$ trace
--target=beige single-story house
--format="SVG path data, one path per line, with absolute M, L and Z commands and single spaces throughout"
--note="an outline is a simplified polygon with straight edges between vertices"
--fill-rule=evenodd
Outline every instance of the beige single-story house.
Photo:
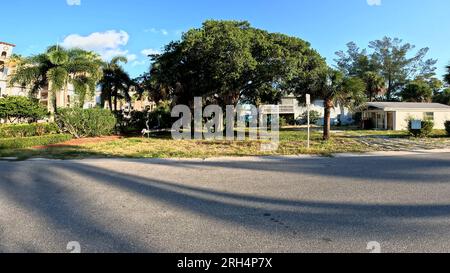
M 411 118 L 418 120 L 433 120 L 435 124 L 435 129 L 445 129 L 445 122 L 450 120 L 450 106 L 436 103 L 416 103 L 394 102 L 370 102 L 361 108 L 362 112 L 362 118 L 365 124 L 369 121 L 374 129 L 389 130 L 394 130 L 399 131 L 408 129 L 408 122 Z

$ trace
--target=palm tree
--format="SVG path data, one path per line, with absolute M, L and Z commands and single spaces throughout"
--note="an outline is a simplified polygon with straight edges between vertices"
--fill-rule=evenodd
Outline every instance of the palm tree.
M 80 103 L 82 106 L 87 91 L 95 92 L 95 86 L 101 76 L 100 64 L 101 64 L 100 58 L 95 54 L 79 49 L 65 49 L 59 46 L 51 46 L 44 53 L 24 59 L 19 65 L 10 80 L 10 84 L 23 84 L 30 87 L 30 94 L 35 96 L 38 91 L 48 87 L 50 92 L 52 105 L 54 113 L 57 114 L 57 94 L 62 91 L 67 92 L 68 83 L 73 83 L 75 92 L 80 98 Z
M 366 84 L 366 90 L 367 96 L 370 102 L 374 100 L 376 96 L 383 94 L 384 91 L 385 93 L 386 88 L 386 84 L 384 78 L 377 73 L 373 72 L 366 72 L 362 77 L 362 78 Z
M 324 101 L 324 125 L 323 140 L 330 140 L 331 126 L 331 110 L 337 105 L 350 107 L 361 104 L 365 101 L 365 91 L 366 85 L 359 77 L 346 77 L 342 72 L 329 68 L 318 71 L 313 75 L 311 83 L 304 85 L 300 85 L 304 88 L 302 92 L 309 92 L 313 97 L 325 100 Z
M 130 100 L 128 92 L 133 83 L 129 75 L 125 72 L 120 63 L 127 63 L 127 58 L 122 56 L 116 56 L 109 62 L 103 63 L 103 76 L 99 83 L 100 83 L 101 95 L 101 106 L 104 107 L 105 101 L 108 101 L 109 107 L 111 111 L 117 111 L 117 105 L 118 99 L 124 98 Z

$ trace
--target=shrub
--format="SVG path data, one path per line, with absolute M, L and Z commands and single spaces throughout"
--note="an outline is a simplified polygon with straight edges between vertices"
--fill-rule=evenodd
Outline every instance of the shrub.
M 448 136 L 450 136 L 450 121 L 446 121 L 445 124 L 445 129 L 447 133 Z
M 56 134 L 60 131 L 56 123 L 34 123 L 32 124 L 16 124 L 0 125 L 0 138 L 26 137 L 41 136 L 51 134 Z
M 56 118 L 58 124 L 62 131 L 70 134 L 77 138 L 86 137 L 94 137 L 98 136 L 111 135 L 114 131 L 116 124 L 116 118 L 109 110 L 97 108 L 88 109 L 74 108 L 67 108 L 58 110 L 58 114 Z
M 279 126 L 283 127 L 288 126 L 288 123 L 286 117 L 280 117 L 279 120 Z
M 58 134 L 54 135 L 38 136 L 33 137 L 19 138 L 8 138 L 0 139 L 0 149 L 16 149 L 32 147 L 37 146 L 43 146 L 47 145 L 60 143 L 72 139 L 72 135 L 62 134 Z
M 146 111 L 132 111 L 128 118 L 124 117 L 123 113 L 118 111 L 115 114 L 117 121 L 118 129 L 123 133 L 129 133 L 140 132 L 142 129 L 147 128 L 147 120 L 149 129 L 156 128 L 162 129 L 165 128 L 171 128 L 173 120 L 171 116 L 171 112 L 170 108 L 168 104 L 163 104 L 158 107 L 153 111 L 150 112 Z
M 0 98 L 0 119 L 6 120 L 10 122 L 33 121 L 45 118 L 48 114 L 47 110 L 44 106 L 40 104 L 38 100 L 25 97 L 21 96 L 9 96 L 4 98 Z
M 415 129 L 412 129 L 412 119 L 410 119 L 408 123 L 408 129 L 411 136 L 423 138 L 430 136 L 432 134 L 434 127 L 434 122 L 430 120 L 427 120 L 421 121 L 422 127 L 423 128 L 419 130 Z
M 313 124 L 317 124 L 322 117 L 320 113 L 317 111 L 314 110 L 310 111 L 310 123 Z M 307 111 L 305 111 L 302 115 L 300 121 L 301 124 L 307 124 Z
M 161 105 L 154 110 L 154 111 L 150 112 L 149 118 L 149 122 L 150 128 L 171 128 L 172 126 L 172 122 L 173 120 L 171 116 L 171 110 L 168 104 L 163 104 L 165 105 Z

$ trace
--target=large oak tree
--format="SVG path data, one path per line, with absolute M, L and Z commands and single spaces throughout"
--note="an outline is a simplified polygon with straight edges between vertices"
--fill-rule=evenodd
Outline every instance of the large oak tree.
M 202 97 L 206 100 L 223 105 L 235 105 L 240 101 L 247 101 L 255 104 L 264 103 L 278 103 L 281 92 L 288 92 L 292 80 L 319 68 L 326 67 L 325 62 L 319 54 L 311 48 L 310 44 L 300 39 L 277 33 L 270 33 L 266 31 L 254 28 L 247 22 L 228 21 L 206 21 L 201 28 L 192 29 L 185 33 L 180 41 L 170 43 L 161 55 L 153 56 L 154 64 L 150 72 L 150 82 L 153 87 L 161 90 L 177 103 L 192 105 L 195 96 Z

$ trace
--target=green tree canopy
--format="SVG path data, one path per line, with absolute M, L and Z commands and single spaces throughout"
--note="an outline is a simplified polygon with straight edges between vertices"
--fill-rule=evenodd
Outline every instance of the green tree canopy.
M 347 75 L 352 76 L 356 76 L 364 79 L 363 75 L 367 72 L 373 72 L 383 77 L 386 86 L 385 99 L 389 101 L 391 100 L 398 99 L 399 94 L 409 81 L 418 77 L 427 78 L 432 78 L 435 74 L 437 60 L 425 58 L 430 48 L 420 48 L 417 52 L 413 52 L 415 46 L 408 43 L 404 43 L 401 39 L 385 37 L 383 39 L 370 42 L 369 45 L 370 52 L 366 49 L 360 50 L 356 44 L 352 42 L 347 45 L 347 51 L 339 51 L 335 54 L 339 57 L 335 60 L 339 69 Z
M 296 85 L 295 94 L 303 99 L 306 94 L 311 94 L 314 99 L 322 99 L 324 102 L 325 113 L 324 114 L 324 140 L 328 140 L 330 137 L 331 125 L 331 110 L 338 105 L 350 107 L 359 106 L 366 101 L 365 92 L 366 86 L 363 80 L 357 77 L 352 77 L 346 76 L 340 71 L 325 67 L 326 68 L 317 69 L 309 73 L 305 74 L 303 78 L 298 78 L 292 83 Z
M 446 67 L 447 71 L 447 74 L 444 76 L 446 83 L 450 85 L 450 65 Z
M 404 89 L 400 92 L 400 96 L 401 96 L 403 101 L 410 102 L 431 102 L 433 97 L 433 90 L 428 83 L 422 80 L 416 80 L 407 84 Z
M 130 78 L 129 74 L 124 70 L 120 63 L 127 63 L 127 58 L 123 56 L 116 56 L 109 62 L 104 63 L 102 67 L 103 71 L 103 76 L 99 82 L 100 86 L 101 94 L 101 107 L 103 108 L 107 100 L 111 111 L 113 110 L 117 111 L 117 103 L 119 99 L 126 99 L 128 102 L 130 99 L 129 93 L 130 87 L 135 84 Z
M 53 106 L 55 113 L 57 109 L 56 99 L 56 94 L 66 88 L 68 83 L 74 83 L 75 92 L 79 98 L 79 104 L 82 106 L 87 93 L 94 94 L 96 85 L 101 76 L 101 66 L 102 62 L 100 58 L 97 54 L 79 49 L 65 49 L 59 46 L 50 46 L 45 53 L 23 59 L 18 65 L 16 72 L 11 76 L 10 85 L 19 84 L 30 86 L 31 96 L 35 95 L 38 91 L 47 87 L 51 93 Z
M 310 48 L 309 43 L 297 38 L 253 28 L 248 22 L 228 21 L 206 21 L 201 28 L 191 30 L 184 34 L 181 41 L 173 42 L 167 46 L 162 54 L 153 57 L 154 64 L 150 73 L 152 80 L 152 86 L 162 90 L 178 103 L 191 105 L 195 96 L 199 96 L 222 105 L 236 105 L 240 99 L 255 103 L 262 102 L 277 103 L 280 98 L 279 93 L 290 88 L 290 82 L 308 72 L 326 64 L 317 52 Z

